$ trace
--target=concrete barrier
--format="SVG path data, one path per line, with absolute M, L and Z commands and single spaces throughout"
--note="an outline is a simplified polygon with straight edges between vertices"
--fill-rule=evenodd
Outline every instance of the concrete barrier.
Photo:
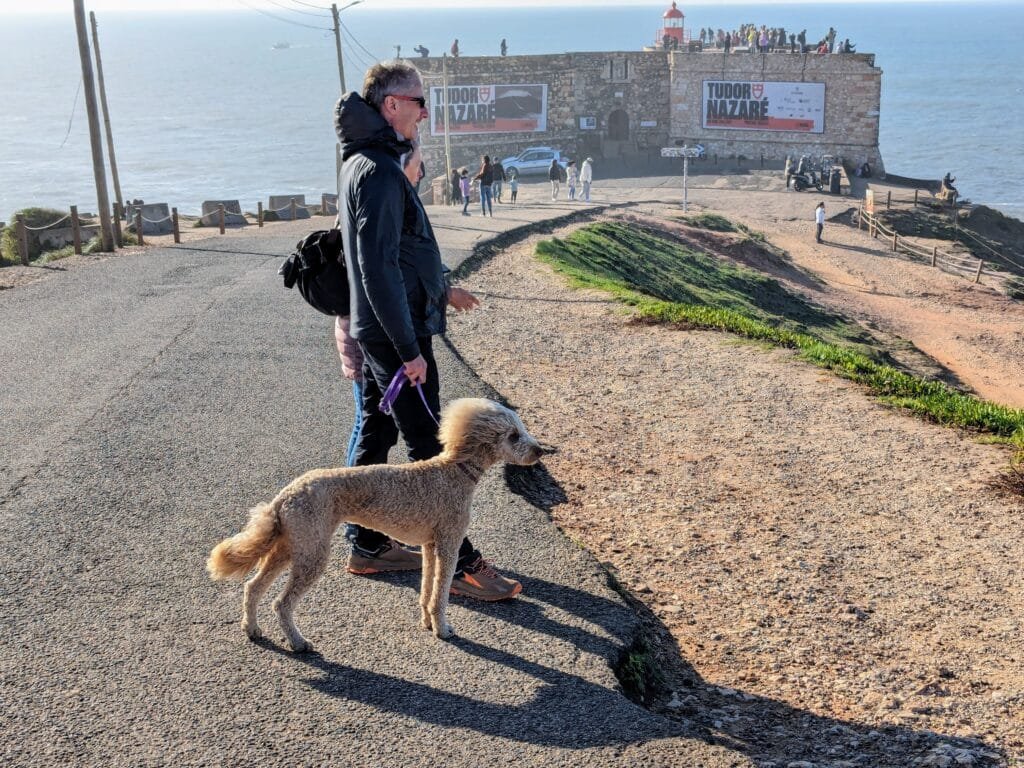
M 219 205 L 223 204 L 225 209 L 224 226 L 243 226 L 248 223 L 241 211 L 239 200 L 214 200 L 212 201 L 203 201 L 201 209 L 201 222 L 203 226 L 219 227 Z
M 136 211 L 140 211 L 143 218 L 143 235 L 164 235 L 173 233 L 173 224 L 170 218 L 170 209 L 168 204 L 164 203 L 156 203 L 158 204 L 126 205 L 127 222 L 129 231 L 134 231 Z
M 268 206 L 267 211 L 275 214 L 278 220 L 292 220 L 292 215 L 290 205 L 293 198 L 296 204 L 296 208 L 295 219 L 305 219 L 310 218 L 310 214 L 309 210 L 305 208 L 305 195 L 274 195 L 269 197 Z
M 73 227 L 66 227 L 56 227 L 32 233 L 37 240 L 42 251 L 56 250 L 74 243 Z M 99 234 L 100 230 L 99 225 L 89 225 L 81 224 L 80 229 L 80 236 L 83 247 L 91 239 Z

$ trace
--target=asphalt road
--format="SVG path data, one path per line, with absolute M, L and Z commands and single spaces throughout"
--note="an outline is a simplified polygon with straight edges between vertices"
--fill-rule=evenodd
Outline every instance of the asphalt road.
M 240 527 L 250 506 L 267 499 L 301 471 L 341 463 L 352 419 L 350 388 L 340 375 L 330 323 L 281 286 L 275 270 L 296 237 L 261 234 L 207 241 L 99 262 L 0 294 L 0 456 L 0 730 L 0 763 L 6 766 L 583 765 L 727 766 L 747 763 L 708 734 L 694 739 L 621 695 L 611 666 L 637 632 L 637 618 L 612 591 L 592 557 L 565 539 L 530 497 L 538 484 L 556 499 L 560 481 L 541 470 L 489 470 L 477 494 L 471 538 L 500 567 L 525 583 L 521 598 L 498 605 L 455 599 L 449 615 L 459 636 L 443 643 L 417 627 L 417 576 L 355 577 L 343 572 L 345 545 L 338 535 L 331 567 L 301 605 L 296 618 L 318 653 L 298 656 L 287 651 L 266 599 L 260 614 L 267 641 L 250 643 L 239 628 L 240 585 L 210 582 L 203 567 L 211 546 Z M 480 240 L 516 223 L 461 219 L 448 212 L 434 218 L 450 261 L 457 262 Z M 439 341 L 437 348 L 446 397 L 487 394 L 485 386 Z M 521 217 L 536 220 L 554 214 L 554 207 Z

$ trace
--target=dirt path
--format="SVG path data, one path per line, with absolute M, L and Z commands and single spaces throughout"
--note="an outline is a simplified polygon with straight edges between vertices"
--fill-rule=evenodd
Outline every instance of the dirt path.
M 1018 530 L 1022 504 L 991 493 L 987 484 L 1008 463 L 1007 451 L 877 405 L 859 387 L 791 359 L 790 353 L 747 345 L 727 335 L 638 326 L 600 294 L 575 291 L 532 258 L 533 241 L 496 256 L 466 282 L 485 299 L 484 310 L 453 318 L 449 336 L 469 363 L 519 409 L 531 430 L 559 448 L 546 464 L 565 497 L 550 510 L 560 528 L 598 556 L 670 632 L 676 646 L 676 693 L 665 709 L 742 747 L 755 765 L 865 765 L 876 766 L 1014 764 L 1024 751 L 1024 646 L 1019 628 L 1024 602 L 1020 570 L 1024 549 Z M 802 226 L 782 226 L 780 244 L 850 286 L 820 292 L 836 306 L 859 298 L 872 279 L 888 285 L 893 278 L 872 275 L 848 257 L 823 256 L 798 242 Z M 989 295 L 935 277 L 944 297 Z M 922 299 L 901 282 L 903 306 L 917 308 Z M 910 266 L 886 261 L 895 276 Z M 859 245 L 853 234 L 831 236 Z M 926 309 L 945 299 L 927 297 Z
M 700 195 L 702 208 L 723 214 L 769 235 L 770 241 L 787 251 L 794 264 L 818 277 L 826 284 L 815 290 L 793 285 L 816 301 L 878 329 L 905 339 L 950 371 L 958 382 L 983 397 L 1008 406 L 1024 408 L 1024 302 L 1014 301 L 984 283 L 978 285 L 965 278 L 892 256 L 882 240 L 873 240 L 864 232 L 836 222 L 826 224 L 824 245 L 815 245 L 809 213 L 818 197 L 789 193 L 718 192 L 709 190 Z M 830 216 L 841 213 L 849 204 L 848 200 L 836 203 L 826 200 Z

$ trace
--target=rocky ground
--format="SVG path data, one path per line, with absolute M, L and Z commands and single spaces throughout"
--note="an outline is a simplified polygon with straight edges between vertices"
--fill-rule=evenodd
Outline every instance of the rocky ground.
M 536 239 L 501 252 L 463 281 L 485 301 L 482 310 L 453 318 L 448 336 L 470 365 L 518 408 L 530 430 L 558 449 L 546 462 L 548 488 L 540 499 L 563 531 L 598 556 L 647 613 L 668 687 L 656 707 L 744 751 L 756 766 L 874 766 L 1019 764 L 1024 751 L 1024 690 L 1020 518 L 1024 503 L 990 489 L 1009 461 L 1007 450 L 875 404 L 861 388 L 793 359 L 789 352 L 755 346 L 724 334 L 643 326 L 599 293 L 575 290 L 531 257 Z M 943 303 L 948 319 L 968 312 L 979 291 L 963 289 L 959 279 L 931 271 L 926 285 L 911 288 L 908 265 L 871 253 L 866 237 L 830 226 L 831 239 L 848 242 L 847 249 L 807 246 L 807 222 L 777 221 L 768 236 L 826 284 L 806 291 L 835 308 L 849 307 L 898 329 L 912 311 L 881 317 L 886 304 L 859 301 L 903 293 L 904 307 Z M 973 370 L 976 376 L 1022 380 L 1011 370 Z M 634 215 L 663 217 L 678 210 L 643 205 Z M 735 215 L 750 218 L 770 210 L 747 202 Z M 1001 305 L 997 294 L 986 291 L 984 301 Z

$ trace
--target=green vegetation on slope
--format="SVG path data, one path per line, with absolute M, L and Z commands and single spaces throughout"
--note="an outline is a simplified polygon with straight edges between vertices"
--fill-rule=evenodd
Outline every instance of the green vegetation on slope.
M 663 236 L 614 223 L 598 223 L 582 228 L 567 238 L 543 241 L 537 245 L 537 256 L 581 286 L 603 289 L 635 308 L 642 320 L 727 331 L 777 345 L 797 349 L 801 357 L 846 378 L 865 384 L 876 394 L 891 403 L 943 423 L 980 429 L 1004 437 L 1024 434 L 1024 411 L 1003 407 L 954 390 L 944 384 L 915 377 L 896 369 L 873 347 L 871 338 L 854 324 L 811 305 L 770 278 L 685 247 Z

